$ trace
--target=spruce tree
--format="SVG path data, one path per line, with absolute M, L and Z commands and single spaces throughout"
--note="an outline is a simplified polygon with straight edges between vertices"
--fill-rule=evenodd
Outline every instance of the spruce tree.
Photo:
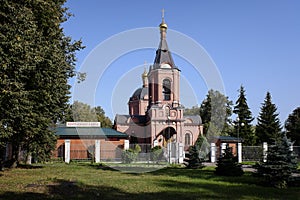
M 258 175 L 265 177 L 267 182 L 272 186 L 279 188 L 285 188 L 293 181 L 292 177 L 292 173 L 297 170 L 297 161 L 296 156 L 291 149 L 291 142 L 287 138 L 286 134 L 281 134 L 281 137 L 275 143 L 275 145 L 270 145 L 268 148 L 267 157 L 267 161 L 259 164 L 256 166 Z
M 274 140 L 278 140 L 280 137 L 281 131 L 281 127 L 280 122 L 279 120 L 276 106 L 272 102 L 271 98 L 271 94 L 267 91 L 266 97 L 263 104 L 262 105 L 261 110 L 259 116 L 257 120 L 258 120 L 256 128 L 256 134 L 258 141 L 259 144 L 266 142 L 270 145 Z
M 242 167 L 238 162 L 238 159 L 232 153 L 232 148 L 229 147 L 229 145 L 227 145 L 225 151 L 222 156 L 218 161 L 215 173 L 218 175 L 223 176 L 240 176 L 244 174 Z
M 185 164 L 187 168 L 192 169 L 196 169 L 204 167 L 204 165 L 202 164 L 204 161 L 204 159 L 200 157 L 199 153 L 200 151 L 199 147 L 196 145 L 192 146 L 190 146 L 189 149 L 189 153 L 187 157 L 184 161 L 185 161 Z
M 235 130 L 233 134 L 236 137 L 242 138 L 243 140 L 243 144 L 246 145 L 254 145 L 256 142 L 256 137 L 251 124 L 253 120 L 252 114 L 248 106 L 244 88 L 245 87 L 241 86 L 239 92 L 240 92 L 237 102 L 236 100 L 236 104 L 234 107 L 233 113 L 237 114 L 238 118 L 238 119 L 234 121 L 235 126 Z
M 288 118 L 285 123 L 285 127 L 287 131 L 287 135 L 291 140 L 294 144 L 296 146 L 300 146 L 300 107 L 299 107 L 294 110 L 293 111 L 288 117 Z

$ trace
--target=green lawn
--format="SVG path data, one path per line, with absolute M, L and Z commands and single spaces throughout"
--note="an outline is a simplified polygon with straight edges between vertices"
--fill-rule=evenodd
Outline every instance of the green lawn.
M 31 169 L 24 169 L 20 168 L 4 172 L 0 172 L 0 199 L 82 199 L 86 200 L 91 199 L 137 199 L 141 200 L 152 199 L 160 199 L 164 200 L 173 199 L 271 199 L 300 199 L 300 189 L 296 187 L 282 190 L 263 186 L 258 186 L 255 184 L 261 180 L 252 176 L 249 172 L 242 177 L 218 177 L 213 174 L 214 168 L 206 168 L 199 170 L 190 170 L 182 168 L 169 168 L 142 174 L 138 174 L 128 173 L 112 170 L 108 168 L 100 168 L 96 165 L 82 164 L 69 164 L 57 163 L 40 166 L 35 166 Z

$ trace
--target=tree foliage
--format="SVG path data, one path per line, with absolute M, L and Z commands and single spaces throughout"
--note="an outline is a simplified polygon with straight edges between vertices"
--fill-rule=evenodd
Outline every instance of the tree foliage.
M 200 107 L 200 115 L 202 119 L 202 122 L 204 126 L 204 135 L 208 136 L 219 135 L 228 135 L 230 129 L 229 125 L 231 122 L 230 117 L 232 113 L 232 102 L 225 96 L 218 91 L 210 90 L 209 90 L 205 100 L 202 103 Z
M 19 157 L 19 150 L 24 150 L 48 157 L 55 144 L 55 137 L 53 132 L 49 131 L 49 126 L 62 118 L 65 109 L 69 98 L 69 93 L 70 86 L 67 82 L 68 78 L 75 76 L 75 51 L 82 49 L 81 41 L 71 41 L 70 37 L 65 36 L 60 24 L 66 21 L 69 15 L 63 5 L 65 1 L 61 0 L 45 1 L 47 0 L 26 0 L 22 1 L 12 0 L 1 0 L 0 13 L 1 22 L 0 29 L 0 39 L 1 43 L 0 54 L 0 63 L 1 67 L 0 82 L 0 141 L 5 144 L 10 143 L 13 149 L 13 160 L 18 161 Z
M 124 163 L 128 164 L 136 161 L 138 157 L 138 155 L 141 151 L 141 147 L 137 144 L 136 144 L 134 149 L 128 149 L 123 151 L 121 155 L 122 161 Z
M 287 136 L 292 139 L 290 140 L 295 143 L 293 144 L 296 146 L 300 146 L 300 107 L 299 107 L 294 110 L 293 111 L 288 117 L 288 118 L 285 123 L 285 127 L 287 131 Z
M 297 170 L 297 161 L 296 157 L 291 149 L 291 142 L 287 138 L 286 134 L 282 134 L 279 140 L 275 141 L 275 145 L 270 145 L 268 148 L 267 157 L 267 161 L 259 164 L 256 166 L 257 170 L 257 174 L 266 178 L 267 182 L 272 186 L 279 188 L 286 188 L 289 183 L 293 181 L 292 177 L 292 173 Z
M 275 140 L 280 139 L 281 129 L 280 121 L 279 120 L 276 106 L 272 102 L 271 98 L 271 94 L 267 91 L 266 97 L 263 104 L 262 105 L 261 110 L 259 114 L 258 121 L 256 128 L 256 134 L 258 141 L 259 144 L 266 142 L 270 144 Z
M 68 107 L 63 123 L 64 123 L 68 121 L 72 121 L 91 122 L 101 122 L 101 127 L 111 128 L 112 127 L 112 123 L 110 119 L 105 115 L 105 111 L 103 110 L 101 106 L 93 107 L 93 108 L 89 105 L 85 103 L 77 101 L 74 101 L 74 103 Z
M 157 163 L 159 163 L 160 159 L 161 161 L 163 157 L 163 150 L 161 146 L 156 146 L 152 148 L 151 147 L 150 158 L 151 160 Z
M 238 98 L 234 107 L 233 113 L 237 114 L 238 118 L 234 121 L 235 127 L 234 125 L 235 132 L 234 130 L 233 136 L 238 137 L 243 139 L 244 146 L 245 145 L 254 145 L 256 142 L 256 137 L 251 124 L 254 119 L 251 112 L 249 107 L 248 106 L 244 88 L 245 87 L 241 86 L 239 91 L 240 93 Z
M 206 137 L 202 135 L 199 135 L 195 143 L 195 147 L 196 145 L 199 152 L 199 157 L 204 160 L 207 160 L 209 155 L 210 149 L 210 145 Z
M 200 107 L 196 105 L 194 106 L 191 107 L 193 108 L 185 108 L 184 111 L 184 116 L 193 115 L 199 115 L 200 111 Z

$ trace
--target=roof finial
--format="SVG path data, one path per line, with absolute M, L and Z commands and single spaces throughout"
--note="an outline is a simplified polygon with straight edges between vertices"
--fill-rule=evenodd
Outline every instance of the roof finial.
M 142 73 L 147 75 L 147 61 L 145 59 L 144 64 L 144 73 Z
M 162 22 L 164 22 L 164 15 L 165 11 L 163 7 L 162 12 Z
M 148 75 L 146 67 L 147 63 L 145 60 L 144 68 L 144 72 L 142 74 L 143 87 L 148 87 Z
M 162 9 L 162 21 L 159 27 L 160 27 L 161 31 L 163 30 L 165 32 L 167 28 L 167 24 L 166 24 L 164 19 L 165 11 L 166 10 Z

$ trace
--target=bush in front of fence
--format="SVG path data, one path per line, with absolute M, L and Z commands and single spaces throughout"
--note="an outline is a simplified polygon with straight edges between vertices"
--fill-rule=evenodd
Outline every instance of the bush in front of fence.
M 122 162 L 128 164 L 133 162 L 137 160 L 138 155 L 141 151 L 141 147 L 137 144 L 134 149 L 130 149 L 126 150 L 123 151 L 121 156 L 122 160 Z
M 232 152 L 232 150 L 227 144 L 225 151 L 220 159 L 218 160 L 216 169 L 215 174 L 222 176 L 242 176 L 244 173 L 242 167 L 238 162 L 238 161 L 237 157 L 234 156 Z
M 185 166 L 190 169 L 197 169 L 202 168 L 204 167 L 203 163 L 205 158 L 201 157 L 199 147 L 198 145 L 194 145 L 189 147 L 189 154 L 186 156 L 188 157 L 183 160 L 185 161 L 184 164 Z
M 162 159 L 163 155 L 163 148 L 162 150 L 161 146 L 156 146 L 151 149 L 150 157 L 151 161 L 156 162 L 158 164 L 161 159 Z

